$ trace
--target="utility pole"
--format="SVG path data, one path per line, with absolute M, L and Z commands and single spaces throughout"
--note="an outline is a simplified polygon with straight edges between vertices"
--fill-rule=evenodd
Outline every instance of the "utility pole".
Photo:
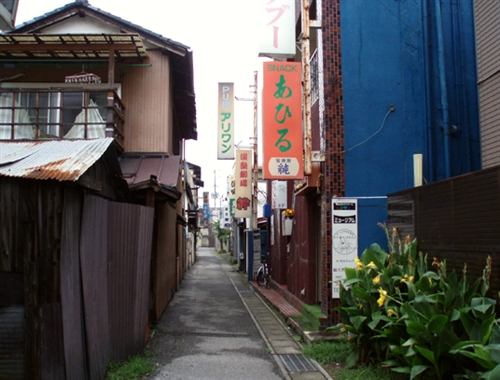
M 304 168 L 305 175 L 310 175 L 312 172 L 312 160 L 311 121 L 311 95 L 310 72 L 310 31 L 309 8 L 309 0 L 302 0 L 302 11 L 301 15 L 302 23 L 302 65 L 303 71 L 304 95 L 304 131 L 305 135 Z
M 254 88 L 253 94 L 254 94 L 253 98 L 244 98 L 234 97 L 238 101 L 253 101 L 254 112 L 253 151 L 253 185 L 252 208 L 252 227 L 255 231 L 258 227 L 258 71 L 254 71 L 254 84 L 250 86 Z
M 253 99 L 254 113 L 254 141 L 253 148 L 254 152 L 253 163 L 253 214 L 253 220 L 252 227 L 255 231 L 258 227 L 258 123 L 257 110 L 258 106 L 257 102 L 258 98 L 258 72 L 254 70 L 254 95 Z

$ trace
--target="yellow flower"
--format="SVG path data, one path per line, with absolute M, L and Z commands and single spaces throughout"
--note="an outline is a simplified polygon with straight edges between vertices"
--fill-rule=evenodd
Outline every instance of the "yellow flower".
M 384 305 L 387 295 L 387 291 L 386 291 L 382 288 L 379 289 L 380 296 L 378 300 L 377 301 L 379 307 L 382 307 Z
M 366 266 L 369 268 L 376 268 L 376 266 L 374 262 L 372 261 Z
M 380 274 L 378 275 L 374 278 L 373 278 L 372 282 L 375 284 L 379 284 L 381 280 L 381 278 Z
M 409 276 L 408 274 L 404 274 L 406 275 L 399 281 L 402 282 L 408 282 L 406 281 L 413 282 L 414 280 L 414 276 Z
M 357 270 L 361 270 L 363 267 L 363 265 L 359 259 L 359 258 L 356 257 L 355 261 L 356 263 Z
M 395 316 L 397 316 L 397 313 L 393 310 L 395 309 L 389 308 L 387 311 L 387 315 L 390 317 L 394 315 Z

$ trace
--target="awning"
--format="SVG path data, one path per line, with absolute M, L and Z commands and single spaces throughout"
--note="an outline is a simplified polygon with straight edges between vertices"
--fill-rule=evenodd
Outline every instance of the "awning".
M 178 187 L 181 169 L 181 156 L 169 156 L 168 154 L 150 153 L 123 153 L 120 158 L 120 164 L 124 178 L 128 184 L 131 192 L 137 196 L 146 196 L 146 189 L 153 189 L 158 193 L 166 196 L 175 200 L 181 199 L 181 191 Z
M 112 51 L 116 59 L 135 58 L 145 58 L 148 56 L 142 40 L 138 33 L 124 33 L 122 34 L 0 34 L 0 59 L 4 60 L 9 59 L 15 60 L 30 59 L 109 59 L 110 53 Z

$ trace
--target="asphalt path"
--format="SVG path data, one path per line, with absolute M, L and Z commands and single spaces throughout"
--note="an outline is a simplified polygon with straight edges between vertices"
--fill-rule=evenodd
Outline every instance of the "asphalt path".
M 213 248 L 202 248 L 197 251 L 197 262 L 187 271 L 178 291 L 162 316 L 149 345 L 154 354 L 153 360 L 157 366 L 156 371 L 147 379 L 198 380 L 225 380 L 252 379 L 267 380 L 284 379 L 276 362 L 241 298 L 222 266 L 227 264 L 215 252 Z

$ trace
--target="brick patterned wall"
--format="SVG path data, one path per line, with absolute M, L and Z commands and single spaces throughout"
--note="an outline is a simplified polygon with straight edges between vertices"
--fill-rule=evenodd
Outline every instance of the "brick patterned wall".
M 340 322 L 338 313 L 333 312 L 332 308 L 338 305 L 332 299 L 332 287 L 330 283 L 332 267 L 331 202 L 332 196 L 345 196 L 344 149 L 344 130 L 342 89 L 340 19 L 340 0 L 322 0 L 322 9 L 323 58 L 325 102 L 324 121 L 325 144 L 326 150 L 325 155 L 323 185 L 321 216 L 321 257 L 322 261 L 321 288 L 321 298 L 322 312 L 329 317 L 324 323 L 330 325 Z

